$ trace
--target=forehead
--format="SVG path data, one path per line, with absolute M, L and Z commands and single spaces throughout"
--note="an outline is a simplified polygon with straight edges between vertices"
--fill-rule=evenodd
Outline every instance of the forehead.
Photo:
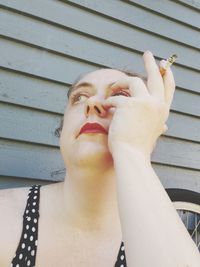
M 81 78 L 77 84 L 77 85 L 84 82 L 88 82 L 94 84 L 101 84 L 101 85 L 105 84 L 105 85 L 118 80 L 122 78 L 124 78 L 128 76 L 124 73 L 118 70 L 112 69 L 101 69 L 99 70 L 98 70 L 91 72 L 87 74 L 82 78 Z

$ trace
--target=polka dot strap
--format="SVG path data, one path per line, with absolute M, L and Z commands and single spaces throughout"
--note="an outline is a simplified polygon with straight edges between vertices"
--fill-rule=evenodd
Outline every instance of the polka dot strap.
M 125 249 L 123 241 L 122 240 L 118 255 L 117 260 L 114 267 L 127 267 L 125 253 Z
M 40 189 L 41 185 L 34 185 L 30 188 L 29 192 L 26 206 L 23 217 L 23 228 L 20 240 L 18 247 L 16 251 L 16 254 L 11 263 L 10 267 L 24 267 L 28 266 L 33 267 L 35 266 L 36 253 L 37 249 L 38 231 L 39 208 Z
M 29 190 L 27 201 L 27 202 L 23 217 L 25 220 L 30 221 L 30 218 L 28 217 L 39 217 L 39 206 L 40 188 L 42 186 L 38 185 L 33 185 Z

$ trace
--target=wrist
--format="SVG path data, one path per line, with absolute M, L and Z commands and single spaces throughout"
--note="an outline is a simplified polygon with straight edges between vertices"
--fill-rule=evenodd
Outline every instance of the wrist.
M 151 164 L 151 153 L 148 151 L 143 149 L 137 148 L 133 146 L 130 144 L 123 142 L 117 142 L 112 145 L 112 156 L 114 160 L 119 157 L 132 157 L 136 160 L 143 161 Z

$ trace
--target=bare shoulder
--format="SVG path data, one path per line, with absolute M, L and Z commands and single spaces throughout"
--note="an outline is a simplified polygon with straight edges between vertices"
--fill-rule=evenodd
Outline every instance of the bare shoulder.
M 0 258 L 0 266 L 8 266 L 9 260 L 14 255 L 21 233 L 23 217 L 24 210 L 26 205 L 26 201 L 28 196 L 28 192 L 30 187 L 23 187 L 25 188 L 20 188 L 4 189 L 0 190 L 0 211 L 1 215 L 0 226 L 0 251 L 2 252 Z
M 24 209 L 25 207 L 29 189 L 29 187 L 25 187 L 21 188 L 17 188 L 7 189 L 0 190 L 0 213 L 2 214 L 0 222 L 0 233 L 3 231 L 2 227 L 3 227 L 14 221 L 16 221 L 23 216 Z
M 21 188 L 17 188 L 5 189 L 0 190 L 0 210 L 2 214 L 2 211 L 7 211 L 6 214 L 10 210 L 14 211 L 14 213 L 17 212 L 19 212 L 18 208 L 20 209 L 28 195 L 29 187 L 25 187 Z
M 9 223 L 16 226 L 18 222 L 21 224 L 27 201 L 28 197 L 29 189 L 30 191 L 31 186 L 27 187 L 15 188 L 8 189 L 4 189 L 0 190 L 0 213 L 2 214 L 0 222 L 0 237 L 3 230 L 3 226 L 8 227 Z M 44 193 L 47 191 L 47 194 L 51 186 L 49 185 L 44 185 L 46 186 L 42 186 Z M 46 195 L 45 193 L 44 196 Z
M 18 188 L 13 188 L 1 189 L 0 192 L 0 198 L 1 200 L 5 198 L 7 198 L 8 194 L 10 196 L 16 196 L 24 192 L 29 192 L 27 191 L 31 188 L 29 187 L 16 187 Z

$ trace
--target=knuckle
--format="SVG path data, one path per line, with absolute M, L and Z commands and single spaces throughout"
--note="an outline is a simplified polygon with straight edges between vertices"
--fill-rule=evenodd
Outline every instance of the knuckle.
M 153 111 L 157 112 L 161 114 L 166 114 L 166 113 L 168 110 L 166 103 L 164 101 L 160 101 L 154 98 L 150 98 L 150 99 L 148 98 L 145 102 L 146 107 L 147 107 Z
M 134 83 L 135 84 L 139 84 L 143 83 L 142 79 L 139 77 L 129 77 L 130 81 Z

